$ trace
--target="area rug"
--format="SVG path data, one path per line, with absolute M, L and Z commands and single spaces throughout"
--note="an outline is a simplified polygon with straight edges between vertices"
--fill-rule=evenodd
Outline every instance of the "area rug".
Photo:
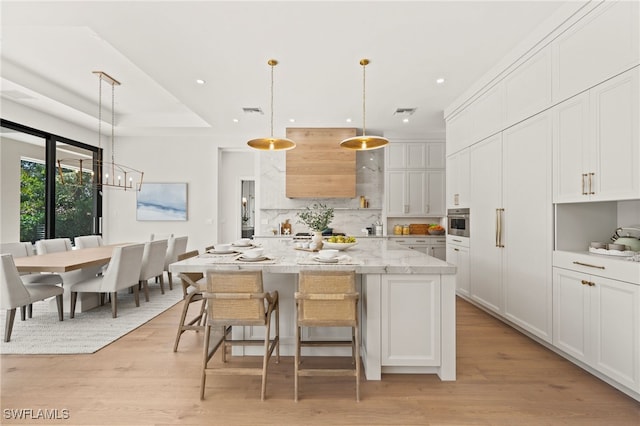
M 165 295 L 161 293 L 158 285 L 150 284 L 150 302 L 145 302 L 144 293 L 140 291 L 140 307 L 136 307 L 133 294 L 126 292 L 118 292 L 117 318 L 112 318 L 110 302 L 85 312 L 76 312 L 74 319 L 69 318 L 69 311 L 65 309 L 63 322 L 58 321 L 57 312 L 49 312 L 49 301 L 40 302 L 33 305 L 33 317 L 24 321 L 20 321 L 20 313 L 17 311 L 10 342 L 4 342 L 4 335 L 6 316 L 3 310 L 0 315 L 1 339 L 0 354 L 72 354 L 93 353 L 147 322 L 182 300 L 181 285 L 175 286 L 170 291 L 165 283 Z

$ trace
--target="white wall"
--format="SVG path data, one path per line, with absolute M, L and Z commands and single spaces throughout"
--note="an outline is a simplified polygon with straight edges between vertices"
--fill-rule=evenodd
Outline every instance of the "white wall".
M 202 251 L 204 247 L 215 242 L 217 238 L 217 154 L 217 145 L 207 137 L 199 136 L 183 137 L 169 135 L 148 137 L 121 137 L 116 139 L 116 162 L 144 171 L 144 182 L 184 182 L 188 183 L 187 194 L 188 204 L 187 221 L 136 221 L 136 191 L 105 190 L 103 202 L 103 233 L 106 242 L 147 241 L 151 233 L 172 233 L 177 236 L 185 235 L 189 237 L 188 250 L 196 249 Z

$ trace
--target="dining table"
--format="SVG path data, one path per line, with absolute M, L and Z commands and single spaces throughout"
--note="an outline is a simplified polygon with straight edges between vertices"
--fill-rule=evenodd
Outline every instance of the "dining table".
M 63 296 L 63 302 L 65 310 L 69 307 L 69 301 L 70 293 L 67 286 L 85 278 L 89 278 L 91 274 L 97 273 L 100 267 L 109 263 L 113 253 L 114 248 L 126 245 L 130 243 L 118 243 L 98 247 L 86 248 L 13 258 L 19 273 L 58 273 L 62 275 L 63 281 L 63 287 L 66 287 Z M 79 293 L 76 308 L 80 313 L 98 306 L 99 298 L 97 294 L 87 293 Z M 57 310 L 55 303 L 50 303 L 49 310 Z

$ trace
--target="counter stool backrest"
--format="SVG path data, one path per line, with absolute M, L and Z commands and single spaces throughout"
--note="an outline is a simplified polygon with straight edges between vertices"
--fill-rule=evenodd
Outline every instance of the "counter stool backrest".
M 262 279 L 262 271 L 210 271 L 207 275 L 207 293 L 203 296 L 208 299 L 207 309 L 208 323 L 212 325 L 265 325 L 265 306 Z
M 354 272 L 330 271 L 301 271 L 299 277 L 298 322 L 302 325 L 321 325 L 325 323 L 329 325 L 355 325 L 357 317 L 356 306 L 353 299 L 357 299 Z

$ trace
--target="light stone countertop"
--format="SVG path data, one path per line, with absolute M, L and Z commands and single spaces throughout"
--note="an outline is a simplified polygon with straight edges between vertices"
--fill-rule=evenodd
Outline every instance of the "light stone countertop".
M 190 272 L 204 272 L 210 269 L 261 269 L 266 272 L 277 273 L 297 273 L 301 270 L 310 268 L 323 270 L 354 269 L 359 274 L 456 274 L 456 267 L 436 258 L 427 255 L 418 251 L 409 249 L 387 239 L 377 238 L 366 238 L 358 239 L 358 244 L 341 252 L 341 260 L 336 264 L 321 263 L 312 259 L 317 253 L 295 249 L 293 245 L 293 240 L 289 238 L 271 239 L 259 239 L 255 242 L 264 248 L 264 255 L 270 259 L 259 262 L 245 262 L 237 260 L 235 255 L 219 255 L 203 254 L 199 256 L 171 264 L 170 269 L 171 273 Z

